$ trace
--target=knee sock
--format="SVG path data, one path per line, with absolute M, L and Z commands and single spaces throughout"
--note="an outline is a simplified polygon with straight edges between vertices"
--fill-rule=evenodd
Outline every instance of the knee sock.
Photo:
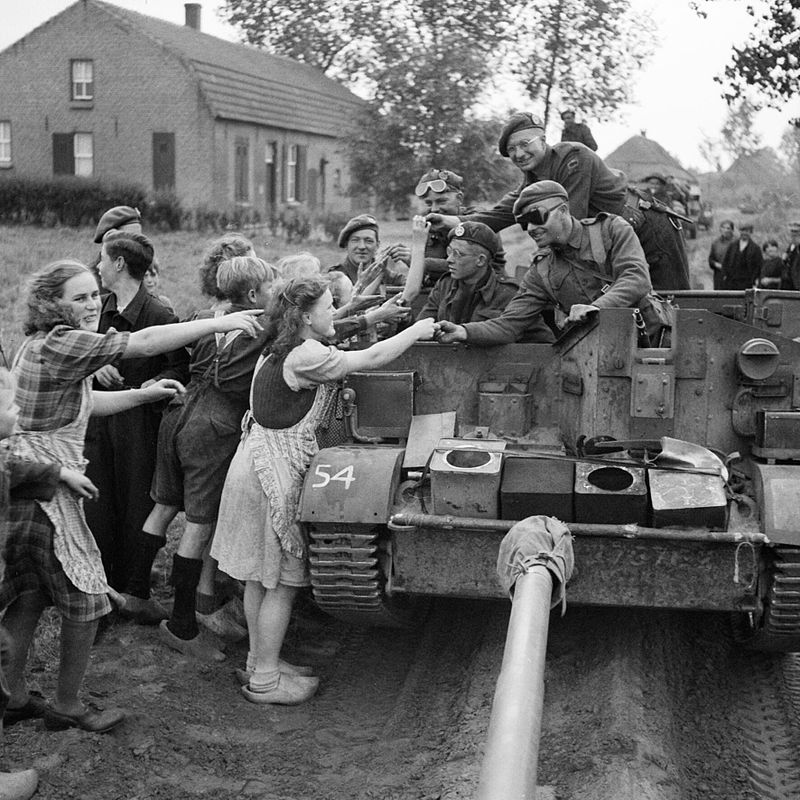
M 174 604 L 170 619 L 167 624 L 170 631 L 176 636 L 183 639 L 191 639 L 198 635 L 199 631 L 195 615 L 196 606 L 195 601 L 195 595 L 203 565 L 202 559 L 185 558 L 175 554 L 173 558 L 172 583 L 175 589 Z
M 161 537 L 152 535 L 142 530 L 138 537 L 137 544 L 126 589 L 127 593 L 146 600 L 150 598 L 150 583 L 152 566 L 159 550 L 165 545 L 166 540 Z

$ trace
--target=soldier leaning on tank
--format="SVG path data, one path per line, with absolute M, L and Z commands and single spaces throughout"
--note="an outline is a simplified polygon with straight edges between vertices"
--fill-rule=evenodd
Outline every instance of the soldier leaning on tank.
M 800 220 L 789 224 L 790 243 L 783 255 L 784 267 L 784 288 L 796 291 L 800 291 Z
M 461 216 L 473 213 L 476 209 L 463 206 L 463 177 L 451 171 L 439 169 L 430 169 L 420 178 L 414 194 L 424 202 L 424 213 Z M 425 249 L 424 278 L 423 286 L 433 286 L 439 278 L 449 274 L 447 255 L 449 239 L 447 227 L 431 225 Z M 491 267 L 500 275 L 505 275 L 506 257 L 500 241 L 492 258 Z
M 490 345 L 514 342 L 546 308 L 555 306 L 565 317 L 565 323 L 580 323 L 600 308 L 619 307 L 639 307 L 650 332 L 654 333 L 659 322 L 653 317 L 648 299 L 651 287 L 644 253 L 630 225 L 619 216 L 602 213 L 593 218 L 579 220 L 570 213 L 568 195 L 564 187 L 553 181 L 541 181 L 526 186 L 514 204 L 513 212 L 517 221 L 540 248 L 525 276 L 520 290 L 498 318 L 482 322 L 472 322 L 459 325 L 445 321 L 441 322 L 438 340 L 445 343 L 463 341 L 478 345 Z
M 655 200 L 647 193 L 628 187 L 624 173 L 609 169 L 598 155 L 583 145 L 574 142 L 546 143 L 543 119 L 530 113 L 517 113 L 512 116 L 503 129 L 498 144 L 501 155 L 510 158 L 523 174 L 523 182 L 518 188 L 506 194 L 492 209 L 468 215 L 467 219 L 484 223 L 497 232 L 514 224 L 513 206 L 523 188 L 530 184 L 545 179 L 559 182 L 569 192 L 571 213 L 578 218 L 594 217 L 601 212 L 620 215 L 632 225 L 644 251 L 653 287 L 657 289 L 690 289 L 687 259 L 679 218 L 665 205 Z M 429 221 L 451 227 L 458 223 L 458 217 L 428 214 Z
M 575 112 L 572 110 L 563 110 L 560 115 L 564 124 L 561 137 L 561 142 L 577 142 L 583 144 L 591 150 L 595 152 L 598 148 L 597 144 L 588 126 L 584 123 L 577 123 L 575 120 Z

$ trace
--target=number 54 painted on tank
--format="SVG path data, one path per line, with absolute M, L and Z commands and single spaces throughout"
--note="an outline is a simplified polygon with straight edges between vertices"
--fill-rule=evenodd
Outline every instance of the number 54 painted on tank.
M 357 445 L 326 448 L 315 455 L 308 469 L 300 502 L 300 520 L 307 522 L 339 522 L 385 524 L 389 519 L 395 492 L 399 483 L 400 472 L 404 450 L 400 447 L 392 446 Z

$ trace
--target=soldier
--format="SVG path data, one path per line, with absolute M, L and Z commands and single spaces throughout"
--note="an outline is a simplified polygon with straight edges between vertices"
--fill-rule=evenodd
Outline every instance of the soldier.
M 431 318 L 438 321 L 446 320 L 453 323 L 477 322 L 498 317 L 517 293 L 519 286 L 516 281 L 504 275 L 500 276 L 492 268 L 492 260 L 500 245 L 499 237 L 484 224 L 467 221 L 458 225 L 450 231 L 447 253 L 448 274 L 442 276 L 432 290 L 417 319 Z M 554 339 L 549 329 L 538 320 L 540 326 L 532 331 L 529 340 L 550 342 Z
M 423 201 L 427 213 L 462 216 L 472 213 L 475 209 L 463 206 L 463 178 L 450 170 L 430 169 L 420 178 L 415 190 L 415 195 Z M 447 254 L 449 240 L 447 227 L 441 225 L 437 227 L 431 226 L 425 249 L 425 285 L 431 286 L 440 278 L 449 273 Z M 491 266 L 501 275 L 505 275 L 506 258 L 501 245 L 498 240 L 498 247 L 492 258 Z
M 573 142 L 562 142 L 550 145 L 545 140 L 544 123 L 537 115 L 518 112 L 511 117 L 502 132 L 499 141 L 500 154 L 510 158 L 523 174 L 523 181 L 520 187 L 507 193 L 492 209 L 468 215 L 468 219 L 485 223 L 496 232 L 514 224 L 513 206 L 523 188 L 535 182 L 546 179 L 558 182 L 568 191 L 571 214 L 580 219 L 597 215 L 601 212 L 620 215 L 632 225 L 645 253 L 653 286 L 657 289 L 685 289 L 690 287 L 687 260 L 679 219 L 671 210 L 648 195 L 629 188 L 623 173 L 609 169 L 600 157 L 583 145 Z M 429 214 L 428 219 L 434 224 L 453 226 L 458 223 L 458 217 Z
M 560 117 L 564 123 L 561 138 L 561 142 L 577 142 L 583 144 L 593 151 L 596 151 L 598 146 L 588 126 L 584 123 L 577 123 L 575 120 L 575 112 L 570 109 L 562 111 Z
M 796 221 L 789 224 L 790 243 L 787 248 L 783 256 L 784 266 L 784 274 L 786 278 L 785 288 L 796 291 L 800 291 L 800 221 Z
M 541 181 L 526 186 L 514 204 L 513 212 L 517 221 L 540 248 L 523 280 L 522 288 L 497 319 L 458 325 L 447 321 L 440 322 L 439 342 L 466 341 L 480 346 L 514 342 L 547 307 L 554 306 L 564 314 L 566 323 L 580 323 L 600 308 L 617 307 L 639 307 L 651 333 L 655 333 L 660 322 L 653 316 L 647 297 L 651 290 L 647 266 L 642 249 L 631 227 L 620 217 L 602 213 L 593 218 L 578 220 L 570 212 L 568 195 L 564 187 L 553 181 Z
M 369 266 L 375 262 L 380 242 L 378 222 L 375 217 L 369 214 L 361 214 L 349 220 L 341 231 L 338 238 L 338 246 L 346 250 L 346 257 L 342 263 L 330 267 L 325 271 L 339 271 L 345 274 L 355 286 L 361 286 L 358 280 Z M 410 249 L 406 246 L 397 244 L 391 246 L 386 252 L 392 261 L 399 260 L 407 263 L 410 259 Z M 391 285 L 401 285 L 404 281 L 405 275 L 386 266 L 381 283 Z

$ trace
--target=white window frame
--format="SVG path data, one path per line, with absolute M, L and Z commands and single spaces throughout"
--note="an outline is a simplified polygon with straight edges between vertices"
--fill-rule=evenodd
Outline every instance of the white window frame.
M 297 144 L 288 145 L 287 151 L 286 174 L 286 201 L 288 202 L 296 200 L 297 158 L 298 154 Z
M 80 101 L 93 100 L 94 96 L 94 91 L 93 60 L 85 59 L 87 60 L 72 60 L 71 65 L 71 75 L 72 99 Z
M 82 177 L 93 177 L 93 134 L 86 132 L 76 132 L 73 137 L 74 175 Z
M 12 154 L 11 145 L 12 141 L 11 134 L 11 122 L 3 119 L 0 123 L 0 165 L 11 165 Z

